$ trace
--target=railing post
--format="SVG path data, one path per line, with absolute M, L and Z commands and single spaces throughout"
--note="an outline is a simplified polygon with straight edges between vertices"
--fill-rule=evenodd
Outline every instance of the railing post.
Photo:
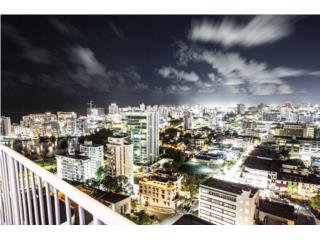
M 9 158 L 11 159 L 9 163 L 9 175 L 11 188 L 11 192 L 12 200 L 11 198 L 13 209 L 13 217 L 14 215 L 13 221 L 14 219 L 13 224 L 20 224 L 20 216 L 18 198 L 18 189 L 16 179 L 16 175 L 14 163 L 15 160 L 13 158 Z
M 2 151 L 1 154 L 1 166 L 2 172 L 1 170 L 2 180 L 2 184 L 4 203 L 4 211 L 5 223 L 8 225 L 13 224 L 12 221 L 12 215 L 11 210 L 12 212 L 11 204 L 9 188 L 9 183 L 8 174 L 7 161 L 5 157 L 6 153 Z
M 66 223 L 69 225 L 73 224 L 72 223 L 71 218 L 71 214 L 70 199 L 66 196 L 65 197 L 66 216 Z
M 55 187 L 54 190 L 54 199 L 55 217 L 56 225 L 60 225 L 61 224 L 60 213 L 60 205 L 59 200 L 58 191 Z

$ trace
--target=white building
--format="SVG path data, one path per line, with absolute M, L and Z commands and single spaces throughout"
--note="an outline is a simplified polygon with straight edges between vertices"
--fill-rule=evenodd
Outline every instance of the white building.
M 10 117 L 1 116 L 0 119 L 0 136 L 11 136 L 11 121 Z
M 91 178 L 95 178 L 98 168 L 103 167 L 104 167 L 104 150 L 103 145 L 100 145 L 92 144 L 92 142 L 85 141 L 84 145 L 80 145 L 80 152 L 83 152 L 84 155 L 89 157 L 90 161 L 90 164 L 89 175 Z
M 57 165 L 57 174 L 59 178 L 66 179 L 71 181 L 75 181 L 82 182 L 91 178 L 90 173 L 91 173 L 90 168 L 90 160 L 87 156 L 81 155 L 77 155 L 67 154 L 65 155 L 56 155 Z
M 118 114 L 119 112 L 119 108 L 117 104 L 115 103 L 111 103 L 108 109 L 108 113 L 111 114 Z
M 126 176 L 129 180 L 130 183 L 133 184 L 133 145 L 130 139 L 123 137 L 109 137 L 108 139 L 106 155 L 107 159 L 107 164 L 109 173 L 113 176 Z
M 258 189 L 246 185 L 224 181 L 218 179 L 210 178 L 202 183 L 199 188 L 199 217 L 212 223 L 220 225 L 254 225 L 254 216 L 256 208 L 256 203 L 258 200 Z
M 281 167 L 281 161 L 279 160 L 273 160 L 263 159 L 259 157 L 257 157 L 249 156 L 245 161 L 244 166 L 244 170 L 242 173 L 242 182 L 246 184 L 260 188 L 273 188 L 275 185 L 277 177 L 277 171 L 282 168 Z

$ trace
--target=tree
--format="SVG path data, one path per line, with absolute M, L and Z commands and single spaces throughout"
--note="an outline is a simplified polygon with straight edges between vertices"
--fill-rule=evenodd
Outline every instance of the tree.
M 108 172 L 107 168 L 105 168 L 99 167 L 96 173 L 96 178 L 91 180 L 89 184 L 95 186 L 100 186 L 100 185 L 108 191 L 112 192 L 125 194 L 130 195 L 134 194 L 133 193 L 133 188 L 132 184 L 129 183 L 129 179 L 125 176 L 119 176 L 117 177 L 109 175 Z
M 284 149 L 283 148 L 280 152 L 280 160 L 286 160 L 290 159 L 290 152 L 288 150 Z
M 97 170 L 96 174 L 96 178 L 97 182 L 102 183 L 102 182 L 106 175 L 106 169 L 102 168 L 104 167 L 99 167 Z
M 104 145 L 107 141 L 108 137 L 114 136 L 113 135 L 113 130 L 109 129 L 101 129 L 100 131 L 96 132 L 93 134 L 87 136 L 83 136 L 79 137 L 79 141 L 80 143 L 84 143 L 84 141 L 91 141 L 95 144 L 99 144 Z
M 311 204 L 310 204 L 313 209 L 318 210 L 316 209 L 320 208 L 320 194 L 318 194 L 311 199 Z
M 169 148 L 167 149 L 166 150 L 164 157 L 165 155 L 165 157 L 173 159 L 172 164 L 171 162 L 170 166 L 167 164 L 164 166 L 172 171 L 177 172 L 184 162 L 185 160 L 185 153 L 179 150 L 173 149 L 174 148 Z
M 198 194 L 198 192 L 199 186 L 202 181 L 204 181 L 205 177 L 206 176 L 194 174 L 184 174 L 182 184 L 182 190 L 184 191 L 188 191 L 191 199 Z
M 129 183 L 129 179 L 125 176 L 122 175 L 117 177 L 118 187 L 119 192 L 130 195 L 134 194 L 133 193 L 133 188 L 132 184 Z
M 147 213 L 143 210 L 141 211 L 136 214 L 137 218 L 136 223 L 140 225 L 148 225 L 153 224 L 153 221 Z

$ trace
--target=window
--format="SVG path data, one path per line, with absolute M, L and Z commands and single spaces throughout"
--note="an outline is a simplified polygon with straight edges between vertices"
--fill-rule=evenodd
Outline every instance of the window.
M 224 199 L 231 201 L 236 202 L 236 197 L 223 193 L 222 193 L 215 191 L 210 191 L 205 189 L 201 189 L 201 192 L 204 193 L 218 197 Z
M 235 221 L 226 217 L 214 214 L 202 209 L 201 208 L 200 213 L 208 216 L 212 218 L 220 220 L 220 221 L 232 224 L 235 224 Z

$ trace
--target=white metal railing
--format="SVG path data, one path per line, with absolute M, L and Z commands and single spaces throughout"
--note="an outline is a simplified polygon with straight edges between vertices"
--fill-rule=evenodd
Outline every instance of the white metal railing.
M 25 225 L 66 224 L 78 224 L 82 225 L 89 224 L 100 224 L 129 225 L 134 223 L 77 189 L 68 183 L 60 179 L 53 174 L 42 168 L 30 160 L 8 147 L 0 144 L 0 225 L 27 224 Z

